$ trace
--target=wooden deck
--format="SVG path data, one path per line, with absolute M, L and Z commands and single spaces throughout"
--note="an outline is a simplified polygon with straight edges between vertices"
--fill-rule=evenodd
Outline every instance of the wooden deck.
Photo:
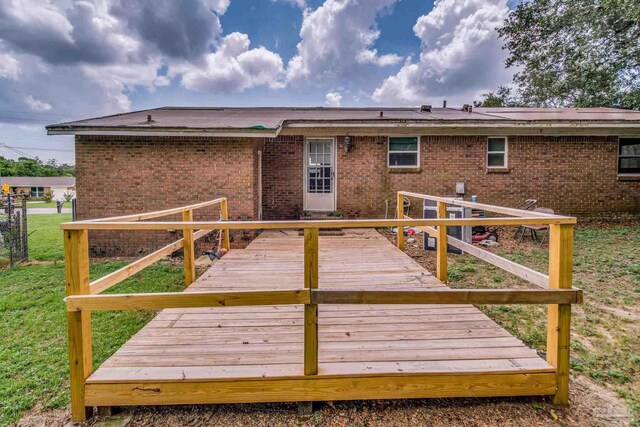
M 304 309 L 303 305 L 193 308 L 163 310 L 87 379 L 84 393 L 87 406 L 331 400 L 350 399 L 485 396 L 553 395 L 556 390 L 556 369 L 472 305 L 365 305 L 319 305 L 319 368 L 317 376 L 305 376 L 303 370 L 303 343 Z M 369 229 L 349 231 L 345 236 L 321 236 L 319 240 L 319 289 L 406 290 L 446 289 L 445 285 L 375 231 Z M 232 250 L 192 284 L 185 292 L 299 289 L 303 287 L 303 238 L 293 231 L 265 231 L 244 250 Z

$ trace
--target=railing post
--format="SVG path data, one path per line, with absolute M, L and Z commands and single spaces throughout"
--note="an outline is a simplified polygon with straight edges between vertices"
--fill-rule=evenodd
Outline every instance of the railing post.
M 228 208 L 228 202 L 226 196 L 220 204 L 222 214 L 221 215 L 223 221 L 229 221 Z M 230 230 L 222 230 L 223 236 L 222 243 L 222 247 L 228 251 L 230 250 Z
M 553 400 L 556 405 L 568 405 L 569 397 L 570 346 L 571 304 L 554 304 L 548 306 L 547 343 L 547 362 L 556 367 L 556 393 Z M 572 287 L 573 254 L 573 246 L 574 228 L 573 224 L 565 224 L 557 225 L 551 224 L 549 230 L 549 289 L 568 289 Z
M 443 225 L 438 225 L 437 230 L 438 234 L 437 238 L 436 253 L 437 260 L 436 261 L 436 273 L 439 280 L 446 283 L 448 279 L 447 264 L 447 227 Z M 437 202 L 437 219 L 446 219 L 446 203 L 442 202 Z
M 194 282 L 196 277 L 195 268 L 195 248 L 193 230 L 191 229 L 183 229 L 183 241 L 184 265 L 185 287 L 187 287 Z M 188 210 L 183 212 L 182 213 L 182 222 L 193 222 L 193 210 Z
M 397 197 L 397 219 L 404 219 L 404 195 L 398 192 Z M 405 247 L 404 234 L 404 227 L 401 225 L 397 225 L 397 247 L 403 252 Z
M 68 346 L 70 370 L 71 409 L 73 422 L 84 422 L 91 408 L 85 407 L 85 381 L 92 371 L 91 311 L 67 312 L 68 340 Z M 64 245 L 66 288 L 66 296 L 90 294 L 88 242 L 88 230 L 64 230 Z
M 317 304 L 310 304 L 305 304 L 304 317 L 304 375 L 317 375 L 318 371 L 318 308 Z M 307 289 L 318 289 L 318 228 L 304 229 L 304 287 Z

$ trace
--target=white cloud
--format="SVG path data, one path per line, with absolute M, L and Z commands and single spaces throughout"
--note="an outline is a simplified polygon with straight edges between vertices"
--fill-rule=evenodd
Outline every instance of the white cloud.
M 340 92 L 334 91 L 330 91 L 332 92 L 327 93 L 325 97 L 325 101 L 327 105 L 333 107 L 337 107 L 341 106 L 342 96 Z
M 32 110 L 38 112 L 51 110 L 52 106 L 48 103 L 35 98 L 31 95 L 29 95 L 25 97 L 24 101 L 27 106 Z
M 236 33 L 223 37 L 220 17 L 229 8 L 230 0 L 165 0 L 161 2 L 116 0 L 0 0 L 0 103 L 19 110 L 42 111 L 50 109 L 57 114 L 94 115 L 131 109 L 131 94 L 141 90 L 153 91 L 157 87 L 170 85 L 173 77 L 182 77 L 183 86 L 195 90 L 234 92 L 261 85 L 277 88 L 283 86 L 284 65 L 279 55 L 262 47 L 250 49 L 248 35 Z M 59 90 L 42 86 L 48 79 L 52 82 L 66 82 L 66 91 L 90 87 L 92 92 L 83 94 L 85 101 L 69 104 L 66 95 L 58 96 Z M 43 103 L 29 93 L 49 101 Z M 86 111 L 89 104 L 92 111 Z
M 203 66 L 184 63 L 170 67 L 170 74 L 182 74 L 182 84 L 186 89 L 209 92 L 228 92 L 242 91 L 252 87 L 264 85 L 274 88 L 281 88 L 284 84 L 282 80 L 284 69 L 281 57 L 261 46 L 257 48 L 249 49 L 250 41 L 246 34 L 235 32 L 225 36 L 216 52 L 206 55 Z
M 366 49 L 359 52 L 356 56 L 356 60 L 358 63 L 365 64 L 369 63 L 374 64 L 380 66 L 384 66 L 393 65 L 399 63 L 403 58 L 395 54 L 387 54 L 379 56 L 376 49 Z
M 171 84 L 171 80 L 166 76 L 162 75 L 158 75 L 155 80 L 154 82 L 154 86 L 157 87 L 169 86 Z
M 21 70 L 20 64 L 16 58 L 7 53 L 0 52 L 0 77 L 12 80 L 17 80 L 20 74 Z
M 148 58 L 146 62 L 124 64 L 102 65 L 88 65 L 79 67 L 83 74 L 102 87 L 106 96 L 112 104 L 117 105 L 119 110 L 128 110 L 132 107 L 128 94 L 136 90 L 137 87 L 143 87 L 150 90 L 155 89 L 157 82 L 163 83 L 162 79 L 158 80 L 158 70 L 162 65 L 162 59 L 158 56 Z
M 495 28 L 500 26 L 508 14 L 507 0 L 441 0 L 436 2 L 432 11 L 418 19 L 413 29 L 415 34 L 421 41 L 422 49 L 418 62 L 407 61 L 397 74 L 390 76 L 373 92 L 372 99 L 378 103 L 412 105 L 447 99 L 453 103 L 469 103 L 484 92 L 497 89 L 498 85 L 508 83 L 511 79 L 511 72 L 506 70 L 503 63 L 508 54 L 502 48 Z
M 398 63 L 403 58 L 392 54 L 380 55 L 372 46 L 381 34 L 376 25 L 376 16 L 393 6 L 397 0 L 326 0 L 323 5 L 313 11 L 309 9 L 305 10 L 300 34 L 301 40 L 297 46 L 297 54 L 289 61 L 287 73 L 288 81 L 309 81 L 325 82 L 337 78 L 351 78 L 364 72 L 363 64 L 372 64 L 383 66 Z
M 291 5 L 296 6 L 302 9 L 306 8 L 306 0 L 272 0 L 272 2 L 276 2 L 287 3 Z
M 228 8 L 230 4 L 230 0 L 203 0 L 204 4 L 210 9 L 221 15 L 225 13 Z

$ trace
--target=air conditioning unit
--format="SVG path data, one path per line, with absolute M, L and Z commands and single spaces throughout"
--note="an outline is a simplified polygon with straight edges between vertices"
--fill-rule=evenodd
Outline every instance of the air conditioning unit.
M 447 235 L 458 239 L 468 243 L 472 243 L 472 226 L 447 226 Z M 455 219 L 464 218 L 471 218 L 471 208 L 451 205 L 447 205 L 447 218 Z M 423 209 L 423 218 L 427 219 L 432 218 L 437 218 L 437 202 L 429 200 L 424 200 Z M 424 233 L 424 250 L 436 250 L 437 238 L 433 237 L 426 233 Z M 450 245 L 447 245 L 447 252 L 451 253 L 462 254 L 463 251 Z

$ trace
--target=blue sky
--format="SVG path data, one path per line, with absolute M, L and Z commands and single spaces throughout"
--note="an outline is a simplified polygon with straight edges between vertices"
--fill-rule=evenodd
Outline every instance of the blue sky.
M 167 0 L 7 0 L 0 2 L 0 144 L 17 147 L 30 155 L 73 163 L 73 137 L 46 136 L 43 127 L 47 124 L 119 112 L 170 105 L 197 106 L 362 106 L 419 105 L 425 103 L 440 105 L 445 98 L 454 107 L 470 102 L 512 80 L 512 70 L 504 70 L 506 55 L 495 30 L 509 13 L 508 0 L 392 0 Z M 0 156 L 18 157 L 14 151 L 0 147 Z

